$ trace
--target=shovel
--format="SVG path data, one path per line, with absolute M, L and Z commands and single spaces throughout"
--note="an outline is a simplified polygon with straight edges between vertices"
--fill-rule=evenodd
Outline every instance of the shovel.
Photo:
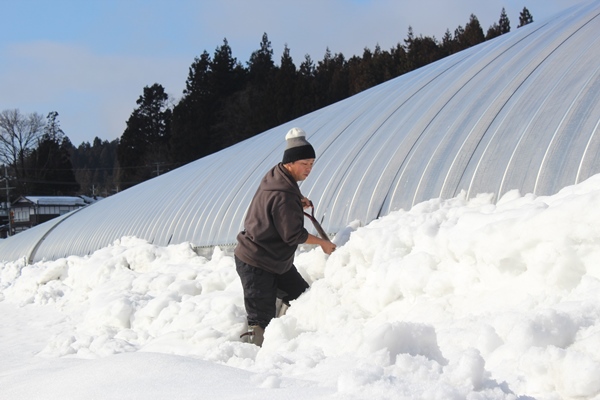
M 304 213 L 311 221 L 316 229 L 318 233 L 321 238 L 330 242 L 332 242 L 331 241 L 326 233 L 320 224 L 317 220 L 314 215 L 314 206 L 312 202 L 313 201 L 311 201 L 309 206 L 312 210 L 310 214 L 305 211 L 304 212 Z

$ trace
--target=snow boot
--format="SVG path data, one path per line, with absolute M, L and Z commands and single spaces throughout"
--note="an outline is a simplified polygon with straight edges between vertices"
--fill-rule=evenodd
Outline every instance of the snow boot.
M 285 303 L 282 302 L 282 303 L 278 311 L 277 316 L 278 318 L 283 316 L 285 315 L 287 310 L 289 307 L 289 305 Z
M 278 297 L 276 300 L 276 312 L 275 317 L 278 318 L 283 316 L 286 312 L 289 307 L 289 304 Z
M 247 332 L 241 335 L 240 338 L 246 337 L 248 343 L 251 343 L 261 347 L 263 343 L 264 339 L 264 329 L 258 325 L 250 325 Z

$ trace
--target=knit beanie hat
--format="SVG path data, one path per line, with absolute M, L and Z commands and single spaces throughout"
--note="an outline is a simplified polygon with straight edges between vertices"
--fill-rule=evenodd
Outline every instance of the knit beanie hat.
M 282 163 L 284 164 L 293 162 L 299 160 L 316 158 L 315 152 L 311 144 L 305 139 L 306 134 L 301 128 L 291 128 L 285 136 L 287 144 L 286 149 L 284 152 Z

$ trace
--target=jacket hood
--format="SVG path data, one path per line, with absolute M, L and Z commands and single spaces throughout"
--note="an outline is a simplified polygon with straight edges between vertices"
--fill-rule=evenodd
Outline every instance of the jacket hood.
M 260 185 L 262 190 L 269 191 L 283 191 L 301 196 L 301 193 L 297 183 L 295 182 L 293 178 L 285 168 L 282 163 L 280 163 L 265 175 Z

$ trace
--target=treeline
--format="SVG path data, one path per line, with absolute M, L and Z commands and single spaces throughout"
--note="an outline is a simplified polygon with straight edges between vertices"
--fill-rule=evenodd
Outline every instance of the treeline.
M 365 48 L 362 55 L 346 59 L 343 54 L 326 51 L 323 59 L 315 63 L 308 54 L 297 67 L 286 44 L 278 66 L 274 60 L 271 44 L 266 33 L 262 37 L 259 48 L 253 52 L 244 67 L 234 56 L 226 38 L 212 55 L 205 51 L 191 63 L 183 95 L 175 105 L 159 83 L 145 87 L 120 139 L 110 142 L 98 139 L 75 148 L 58 126 L 57 113 L 50 113 L 36 141 L 21 145 L 7 144 L 10 134 L 0 118 L 3 147 L 13 147 L 15 151 L 2 152 L 3 161 L 19 180 L 17 192 L 31 194 L 81 194 L 105 196 L 134 185 L 164 172 L 220 150 L 252 136 L 450 55 L 509 32 L 512 27 L 503 8 L 499 20 L 484 31 L 473 13 L 464 27 L 460 26 L 452 33 L 448 29 L 440 42 L 435 37 L 415 36 L 409 26 L 407 38 L 388 51 L 376 46 L 374 50 Z M 530 13 L 525 7 L 519 17 L 519 27 L 534 21 Z M 59 161 L 48 161 L 55 156 Z

